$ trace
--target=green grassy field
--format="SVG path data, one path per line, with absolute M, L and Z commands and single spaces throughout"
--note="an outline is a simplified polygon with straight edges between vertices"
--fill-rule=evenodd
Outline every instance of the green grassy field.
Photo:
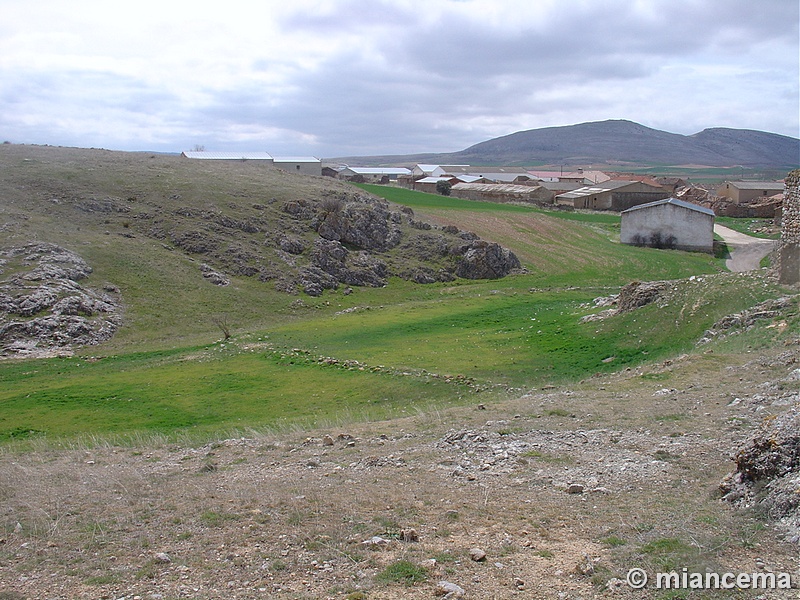
M 77 249 L 94 268 L 87 287 L 112 282 L 122 290 L 125 322 L 118 334 L 103 346 L 82 349 L 72 358 L 0 362 L 0 441 L 27 439 L 122 439 L 143 435 L 215 437 L 225 432 L 382 418 L 454 403 L 490 402 L 494 398 L 555 382 L 576 380 L 688 351 L 714 321 L 781 292 L 767 280 L 724 274 L 724 262 L 707 255 L 624 246 L 618 243 L 618 217 L 609 214 L 548 211 L 523 206 L 474 202 L 381 186 L 361 186 L 440 224 L 450 223 L 513 249 L 527 271 L 495 281 L 459 281 L 422 285 L 392 279 L 385 288 L 355 288 L 349 296 L 336 290 L 319 297 L 285 295 L 254 278 L 232 276 L 230 287 L 211 286 L 198 277 L 198 260 L 123 224 L 131 215 L 85 213 L 51 202 L 53 188 L 6 205 L 11 216 L 24 205 L 30 213 L 10 230 L 14 239 L 46 239 Z M 136 192 L 138 205 L 167 207 L 171 216 L 193 202 L 208 202 L 204 189 L 214 197 L 214 205 L 235 213 L 272 194 L 284 199 L 311 192 L 290 177 L 267 178 L 249 164 L 205 173 L 198 164 L 152 158 L 158 189 L 148 187 L 149 178 L 126 162 L 86 171 L 81 162 L 44 163 L 48 176 L 102 194 L 119 186 L 121 198 Z M 614 293 L 631 280 L 678 280 L 668 302 L 598 322 L 580 323 L 580 317 L 596 311 L 592 299 Z M 234 336 L 223 344 L 214 319 L 225 314 Z M 20 179 L 11 190 L 22 190 L 30 179 Z

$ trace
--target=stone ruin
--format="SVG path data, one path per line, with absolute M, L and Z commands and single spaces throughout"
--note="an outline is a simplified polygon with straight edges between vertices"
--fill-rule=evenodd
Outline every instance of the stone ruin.
M 782 226 L 781 241 L 778 259 L 778 270 L 780 282 L 786 284 L 795 284 L 800 283 L 800 168 L 788 173 L 784 195 L 782 213 Z

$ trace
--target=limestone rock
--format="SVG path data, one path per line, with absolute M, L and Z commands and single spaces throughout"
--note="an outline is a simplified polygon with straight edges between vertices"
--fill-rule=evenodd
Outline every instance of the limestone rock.
M 646 305 L 654 301 L 669 285 L 666 281 L 644 282 L 634 281 L 624 286 L 620 291 L 617 301 L 618 312 L 627 312 Z
M 471 559 L 476 562 L 481 562 L 486 560 L 486 552 L 480 548 L 474 547 L 469 550 L 469 555 Z
M 514 269 L 520 268 L 520 261 L 513 252 L 495 243 L 491 243 L 481 240 L 474 240 L 467 244 L 456 247 L 454 251 L 460 258 L 455 273 L 460 277 L 468 279 L 495 279 L 505 277 Z
M 445 600 L 449 600 L 455 598 L 460 598 L 464 597 L 466 593 L 464 589 L 457 585 L 447 581 L 439 581 L 434 591 L 435 596 L 442 596 Z
M 0 251 L 1 264 L 13 264 L 18 271 L 17 276 L 0 284 L 0 355 L 29 356 L 50 356 L 55 349 L 68 352 L 75 346 L 94 345 L 110 338 L 121 323 L 116 295 L 111 295 L 116 288 L 108 283 L 103 291 L 85 288 L 78 282 L 88 276 L 91 269 L 80 256 L 56 245 L 36 242 Z
M 760 504 L 769 517 L 779 522 L 791 541 L 800 543 L 800 495 L 796 494 L 800 486 L 800 407 L 795 406 L 778 417 L 765 423 L 759 430 L 735 455 L 736 470 L 725 477 L 719 486 L 725 500 L 745 507 Z

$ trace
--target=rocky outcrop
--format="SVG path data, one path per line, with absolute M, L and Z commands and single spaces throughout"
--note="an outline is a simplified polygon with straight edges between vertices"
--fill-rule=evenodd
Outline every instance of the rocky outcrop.
M 240 209 L 234 218 L 215 208 L 180 207 L 168 215 L 163 213 L 148 221 L 146 234 L 168 243 L 163 246 L 170 250 L 177 248 L 191 255 L 203 255 L 202 277 L 212 285 L 228 285 L 234 276 L 255 277 L 264 282 L 271 282 L 278 291 L 294 294 L 299 292 L 318 296 L 341 285 L 377 287 L 385 285 L 391 276 L 423 284 L 451 281 L 457 277 L 472 279 L 495 279 L 503 277 L 521 266 L 513 253 L 497 244 L 481 240 L 475 233 L 460 230 L 452 225 L 440 227 L 417 220 L 412 209 L 392 206 L 386 201 L 357 192 L 322 190 L 319 195 L 289 199 L 268 212 L 268 205 L 253 205 L 254 215 Z
M 769 517 L 778 521 L 787 534 L 788 539 L 795 543 L 800 543 L 800 461 L 800 407 L 796 406 L 779 417 L 767 420 L 749 442 L 735 454 L 736 469 L 722 480 L 720 487 L 724 499 L 742 507 L 759 505 Z
M 495 243 L 491 243 L 481 240 L 475 240 L 468 244 L 455 247 L 456 252 L 460 257 L 455 272 L 457 276 L 469 279 L 494 279 L 501 278 L 507 275 L 514 269 L 520 268 L 520 261 L 513 252 Z
M 665 281 L 645 282 L 634 281 L 621 288 L 617 301 L 618 312 L 627 312 L 651 303 L 664 291 L 668 288 L 669 283 Z
M 402 236 L 400 226 L 402 219 L 401 213 L 389 210 L 387 204 L 363 198 L 361 202 L 347 202 L 337 199 L 328 199 L 320 203 L 320 213 L 313 225 L 321 237 L 328 240 L 339 241 L 366 250 L 387 250 L 398 245 Z
M 0 275 L 10 271 L 14 276 L 0 282 L 0 356 L 42 356 L 58 351 L 68 351 L 76 346 L 93 345 L 110 338 L 119 326 L 118 291 L 111 285 L 101 292 L 82 287 L 78 282 L 91 274 L 91 268 L 80 256 L 54 244 L 36 242 L 0 251 Z

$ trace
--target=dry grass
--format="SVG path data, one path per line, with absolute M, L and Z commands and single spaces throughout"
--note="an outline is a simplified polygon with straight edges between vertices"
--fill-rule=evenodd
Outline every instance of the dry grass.
M 656 592 L 603 592 L 604 582 L 638 565 L 652 570 L 667 566 L 751 571 L 758 556 L 774 571 L 797 570 L 796 549 L 781 543 L 771 526 L 719 503 L 715 496 L 716 483 L 732 467 L 728 456 L 763 416 L 784 409 L 777 383 L 792 369 L 799 352 L 781 348 L 764 357 L 706 354 L 590 380 L 571 387 L 537 390 L 519 398 L 481 408 L 455 408 L 403 419 L 309 432 L 286 432 L 229 440 L 199 447 L 161 443 L 155 438 L 135 447 L 103 446 L 68 450 L 43 448 L 21 454 L 6 450 L 0 458 L 0 592 L 32 598 L 156 598 L 348 598 L 431 598 L 437 581 L 447 579 L 467 589 L 470 598 L 612 598 L 660 598 Z M 401 572 L 410 564 L 421 566 L 429 576 L 416 584 L 380 574 Z M 595 562 L 595 574 L 579 574 L 575 569 L 587 556 Z M 471 547 L 481 547 L 489 558 L 475 563 L 467 556 Z M 416 529 L 419 542 L 401 542 L 401 530 Z M 374 549 L 361 543 L 377 535 L 390 542 Z M 567 494 L 570 482 L 586 485 L 585 494 Z M 157 560 L 161 551 L 171 556 L 168 564 Z M 729 406 L 735 396 L 746 400 Z

